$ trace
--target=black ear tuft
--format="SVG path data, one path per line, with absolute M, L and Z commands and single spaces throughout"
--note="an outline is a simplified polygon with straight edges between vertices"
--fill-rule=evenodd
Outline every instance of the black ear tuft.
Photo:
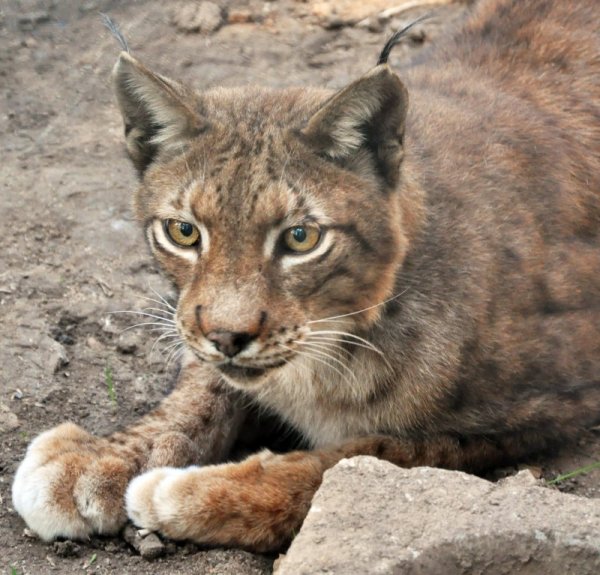
M 407 32 L 417 24 L 431 17 L 429 13 L 415 20 L 403 28 L 394 33 L 387 41 L 381 53 L 377 62 L 377 65 L 387 64 L 392 48 L 402 40 Z

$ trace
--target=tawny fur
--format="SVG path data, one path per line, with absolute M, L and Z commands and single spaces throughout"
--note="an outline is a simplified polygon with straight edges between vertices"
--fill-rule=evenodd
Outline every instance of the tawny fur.
M 600 419 L 600 107 L 599 10 L 594 0 L 481 0 L 447 38 L 426 49 L 396 75 L 382 64 L 337 94 L 319 90 L 220 89 L 197 93 L 154 73 L 126 54 L 115 67 L 116 92 L 125 121 L 128 151 L 142 179 L 134 203 L 152 250 L 179 292 L 176 324 L 188 347 L 177 388 L 157 409 L 132 427 L 106 438 L 95 438 L 70 423 L 45 433 L 32 443 L 12 486 L 15 508 L 41 537 L 83 537 L 92 532 L 114 532 L 125 522 L 124 500 L 130 519 L 172 538 L 266 550 L 284 546 L 298 529 L 325 470 L 343 457 L 367 453 L 405 466 L 430 465 L 477 471 L 552 449 Z M 272 410 L 303 434 L 315 450 L 282 454 L 262 452 L 239 463 L 223 463 L 242 425 L 248 401 Z M 307 221 L 319 223 L 325 235 L 313 251 L 294 255 L 281 250 L 281 233 Z M 192 249 L 173 245 L 163 225 L 169 219 L 190 222 L 200 230 L 203 242 Z M 232 342 L 234 334 L 245 343 L 230 359 L 215 342 Z

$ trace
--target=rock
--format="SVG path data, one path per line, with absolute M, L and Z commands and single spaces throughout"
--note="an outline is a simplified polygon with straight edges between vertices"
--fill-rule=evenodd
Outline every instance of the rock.
M 67 356 L 65 348 L 61 344 L 50 338 L 45 337 L 41 340 L 39 349 L 43 365 L 45 365 L 48 373 L 56 373 L 62 368 L 69 364 L 69 360 Z
M 205 1 L 200 3 L 194 2 L 186 2 L 181 4 L 176 7 L 172 15 L 172 21 L 179 30 L 189 33 L 193 32 L 210 33 L 214 32 L 223 24 L 223 14 L 221 9 L 216 3 Z
M 52 544 L 52 548 L 55 554 L 60 557 L 75 557 L 81 555 L 81 548 L 74 542 L 70 540 L 66 540 L 64 541 L 56 541 Z
M 249 23 L 254 22 L 256 18 L 252 12 L 247 9 L 230 9 L 228 13 L 227 20 L 228 24 L 234 24 Z
M 139 552 L 142 557 L 150 560 L 155 559 L 165 554 L 167 550 L 166 547 L 155 533 L 150 533 L 140 541 Z
M 20 425 L 19 419 L 16 414 L 11 411 L 5 404 L 0 402 L 0 433 L 5 433 L 17 429 Z
M 528 470 L 495 484 L 465 473 L 429 468 L 404 469 L 370 457 L 358 457 L 342 461 L 326 474 L 302 528 L 276 570 L 277 575 L 320 573 L 336 574 L 357 573 L 425 573 L 432 575 L 485 573 L 489 575 L 530 574 L 561 575 L 568 572 L 583 575 L 600 573 L 600 500 L 566 495 L 541 485 Z
M 50 20 L 50 16 L 49 12 L 41 10 L 42 11 L 37 11 L 29 12 L 19 15 L 18 20 L 18 24 L 21 30 L 26 31 L 31 31 L 39 24 L 47 22 Z
M 31 362 L 35 366 L 42 370 L 45 375 L 50 375 L 54 374 L 67 365 L 69 361 L 66 351 L 63 345 L 41 331 L 37 331 L 33 329 L 21 329 L 13 344 L 16 348 L 20 350 L 24 359 Z
M 131 354 L 135 353 L 138 348 L 139 336 L 131 331 L 125 331 L 119 335 L 117 343 L 117 349 L 120 353 L 125 354 Z
M 155 533 L 144 530 L 138 530 L 133 526 L 128 524 L 123 531 L 123 537 L 144 559 L 153 560 L 166 554 L 166 546 Z
M 352 26 L 365 19 L 376 14 L 389 6 L 389 0 L 369 0 L 369 3 L 362 0 L 337 0 L 333 2 L 329 0 L 323 0 L 310 3 L 310 12 L 314 19 L 326 28 L 338 28 L 346 26 Z

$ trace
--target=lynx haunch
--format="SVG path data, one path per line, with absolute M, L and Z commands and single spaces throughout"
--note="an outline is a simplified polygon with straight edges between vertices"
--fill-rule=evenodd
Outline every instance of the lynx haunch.
M 127 519 L 172 538 L 266 550 L 285 545 L 302 522 L 325 469 L 344 457 L 368 453 L 404 466 L 431 465 L 476 472 L 553 448 L 600 419 L 600 14 L 597 0 L 480 0 L 452 32 L 395 73 L 384 61 L 338 93 L 315 89 L 214 89 L 197 92 L 155 73 L 124 52 L 117 63 L 113 75 L 130 154 L 141 180 L 135 199 L 136 211 L 152 250 L 179 293 L 176 309 L 164 324 L 177 330 L 186 347 L 178 384 L 161 406 L 131 427 L 101 439 L 68 422 L 35 438 L 15 476 L 12 501 L 29 526 L 45 539 L 117 532 Z M 245 422 L 249 402 L 276 413 L 303 435 L 312 449 L 281 454 L 265 451 L 236 463 L 224 463 Z

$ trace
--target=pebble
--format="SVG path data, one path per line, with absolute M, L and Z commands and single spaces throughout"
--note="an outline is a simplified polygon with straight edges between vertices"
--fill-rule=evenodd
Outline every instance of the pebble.
M 4 433 L 10 431 L 17 429 L 20 425 L 20 422 L 16 414 L 13 413 L 4 403 L 0 403 L 0 432 Z
M 138 335 L 129 331 L 121 334 L 118 339 L 117 344 L 117 349 L 120 353 L 125 354 L 132 354 L 136 352 L 138 348 Z
M 230 24 L 252 23 L 255 19 L 253 14 L 250 10 L 244 9 L 233 9 L 229 11 L 227 20 L 229 25 Z
M 54 554 L 60 557 L 70 557 L 79 556 L 81 552 L 81 548 L 74 542 L 70 540 L 64 541 L 55 541 L 52 547 Z
M 18 17 L 18 24 L 22 31 L 30 31 L 34 29 L 38 24 L 46 22 L 50 20 L 50 14 L 46 11 L 35 11 L 22 14 Z
M 192 2 L 186 2 L 178 6 L 174 11 L 172 15 L 172 21 L 179 30 L 189 33 L 193 32 L 210 33 L 214 32 L 219 29 L 223 22 L 223 14 L 220 6 L 212 2 L 205 1 L 200 3 Z
M 151 560 L 161 557 L 167 553 L 167 547 L 160 539 L 156 533 L 145 530 L 137 530 L 133 525 L 127 525 L 123 532 L 123 537 L 144 559 Z M 141 536 L 143 532 L 145 535 Z

